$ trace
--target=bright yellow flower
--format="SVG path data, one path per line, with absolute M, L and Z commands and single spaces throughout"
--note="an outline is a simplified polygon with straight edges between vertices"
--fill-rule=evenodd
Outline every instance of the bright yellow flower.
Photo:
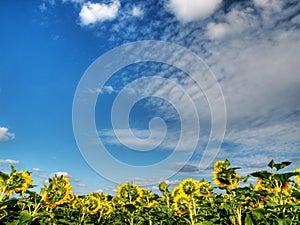
M 229 162 L 227 161 L 219 160 L 214 164 L 214 168 L 215 172 L 219 172 L 223 170 L 227 170 L 229 166 Z
M 110 202 L 107 201 L 107 202 L 101 204 L 101 211 L 103 215 L 109 215 L 113 210 L 113 208 Z
M 183 214 L 189 210 L 191 202 L 190 204 L 190 201 L 189 196 L 183 193 L 179 193 L 181 194 L 176 195 L 173 200 L 174 202 L 173 206 L 176 212 L 180 214 Z
M 89 195 L 85 197 L 83 201 L 83 208 L 90 214 L 96 214 L 101 208 L 101 204 L 100 199 L 97 198 L 97 197 L 90 195 Z
M 32 179 L 29 172 L 19 172 L 22 177 L 22 182 L 21 180 L 20 186 L 14 189 L 15 192 L 19 192 L 24 191 L 28 189 L 32 183 Z
M 76 210 L 79 210 L 83 208 L 83 199 L 78 197 L 77 199 L 76 197 L 76 199 L 72 201 L 72 208 Z
M 213 174 L 214 176 L 212 179 L 214 183 L 221 187 L 226 187 L 232 189 L 237 188 L 239 183 L 240 176 L 233 170 L 229 168 L 230 164 L 230 163 L 228 160 L 224 161 L 220 160 L 216 162 L 214 166 L 214 170 Z
M 52 208 L 58 205 L 60 205 L 69 201 L 69 195 L 71 194 L 72 188 L 70 184 L 69 180 L 67 177 L 59 176 L 61 177 L 56 176 L 51 179 L 49 179 L 49 184 L 46 188 L 45 186 L 46 195 L 44 199 L 47 208 Z
M 141 201 L 141 196 L 142 198 L 143 193 L 142 189 L 136 185 L 132 183 L 126 183 L 120 185 L 117 190 L 116 196 L 118 200 L 118 203 L 122 205 L 127 204 L 136 204 L 136 203 Z
M 10 175 L 6 174 L 8 175 L 3 179 L 3 177 L 0 177 L 0 192 L 4 192 L 4 194 L 10 195 L 14 193 L 15 192 L 21 192 L 26 190 L 31 187 L 32 181 L 32 180 L 29 172 L 17 171 L 13 168 L 13 169 Z
M 300 184 L 300 175 L 296 175 L 295 177 L 296 181 L 298 181 Z M 297 168 L 297 170 L 296 168 L 294 172 L 296 172 L 300 173 L 300 168 Z
M 281 187 L 276 187 L 275 184 L 272 183 L 272 181 L 264 179 L 260 177 L 258 177 L 256 187 L 255 185 L 254 190 L 258 191 L 259 190 L 264 190 L 268 192 L 278 194 L 280 192 L 288 196 L 289 194 L 290 196 L 290 182 L 288 182 L 284 183 Z
M 174 187 L 171 193 L 171 194 L 173 198 L 178 195 L 182 193 L 184 193 L 181 188 L 180 186 L 175 186 L 177 187 Z
M 197 192 L 199 196 L 207 196 L 211 194 L 212 188 L 212 187 L 209 182 L 205 181 L 201 181 L 200 183 L 199 181 L 199 191 Z
M 199 188 L 199 183 L 195 180 L 191 178 L 188 178 L 184 180 L 179 184 L 179 188 L 186 194 L 189 195 L 193 195 Z

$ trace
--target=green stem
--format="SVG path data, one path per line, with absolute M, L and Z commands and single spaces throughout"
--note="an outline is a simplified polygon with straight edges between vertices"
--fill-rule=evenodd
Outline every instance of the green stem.
M 81 225 L 84 220 L 85 215 L 85 211 L 83 211 L 80 221 L 80 223 Z
M 129 220 L 130 225 L 134 225 L 134 215 L 133 217 L 134 213 L 131 213 L 130 216 L 130 222 Z
M 46 196 L 46 192 L 42 197 L 38 204 L 36 206 L 34 210 L 31 215 L 33 218 L 35 216 L 41 205 L 42 201 L 44 201 L 44 200 Z
M 99 225 L 102 217 L 103 208 L 100 213 L 100 215 L 97 221 L 98 221 Z
M 1 202 L 3 198 L 5 195 L 6 194 L 4 194 L 6 190 L 6 185 L 2 193 L 1 192 L 0 201 Z
M 194 225 L 193 213 L 191 209 L 190 204 L 189 205 L 189 214 L 191 222 L 191 225 Z

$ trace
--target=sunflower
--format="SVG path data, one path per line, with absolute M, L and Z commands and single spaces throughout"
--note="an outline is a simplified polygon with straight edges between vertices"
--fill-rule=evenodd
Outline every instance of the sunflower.
M 68 197 L 68 201 L 72 203 L 78 199 L 78 195 L 74 194 L 70 194 Z
M 102 192 L 93 192 L 89 195 L 91 195 L 97 198 L 102 202 L 104 202 L 108 200 L 107 194 L 106 194 Z
M 20 192 L 25 191 L 29 188 L 30 188 L 32 184 L 32 180 L 29 172 L 17 171 L 12 167 L 12 171 L 10 175 L 6 174 L 2 174 L 2 175 L 0 178 L 0 191 L 4 193 L 5 194 L 10 195 L 14 193 L 15 192 L 19 193 Z
M 18 193 L 19 192 L 25 191 L 26 190 L 30 187 L 32 183 L 32 179 L 29 172 L 18 172 L 21 178 L 21 180 L 19 184 L 19 187 L 18 187 L 13 190 Z
M 212 188 L 212 187 L 209 182 L 205 181 L 200 181 L 199 184 L 199 188 L 198 192 L 197 192 L 199 196 L 207 196 L 211 194 Z
M 257 182 L 257 183 L 254 188 L 254 190 L 258 191 L 259 190 L 264 190 L 268 192 L 278 194 L 280 192 L 288 196 L 289 194 L 290 196 L 290 182 L 286 182 L 282 185 L 278 187 L 276 187 L 274 183 L 272 181 L 258 177 Z
M 300 175 L 296 175 L 295 177 L 296 181 L 300 183 Z M 296 168 L 294 172 L 296 173 L 300 173 L 300 168 Z
M 186 194 L 189 195 L 189 196 L 194 194 L 199 188 L 199 183 L 195 180 L 191 178 L 188 178 L 184 180 L 179 184 L 179 188 Z
M 76 199 L 72 201 L 72 208 L 76 210 L 79 210 L 83 208 L 83 198 L 80 197 L 76 198 Z
M 52 208 L 58 205 L 60 205 L 64 203 L 69 201 L 69 195 L 71 194 L 72 188 L 70 185 L 69 179 L 66 177 L 60 176 L 56 176 L 51 179 L 49 179 L 49 185 L 45 187 L 43 191 L 47 192 L 46 193 L 44 200 L 45 203 L 47 208 Z
M 103 203 L 101 203 L 101 213 L 104 215 L 109 215 L 113 210 L 113 208 L 111 202 L 107 201 Z
M 213 175 L 215 176 L 211 179 L 215 182 L 214 183 L 221 187 L 224 187 L 232 189 L 237 188 L 239 183 L 240 177 L 237 173 L 236 173 L 234 168 L 229 168 L 230 164 L 230 163 L 228 160 L 224 161 L 220 160 L 216 162 L 214 166 L 214 170 Z
M 178 195 L 182 193 L 183 193 L 183 192 L 180 186 L 175 186 L 177 187 L 174 187 L 171 193 L 171 194 L 173 198 Z
M 101 204 L 100 199 L 99 199 L 96 197 L 92 195 L 90 195 L 86 196 L 83 200 L 83 206 L 84 210 L 85 210 L 90 214 L 96 214 L 101 208 Z
M 222 160 L 218 160 L 214 165 L 214 170 L 217 172 L 225 170 L 227 170 L 230 164 L 228 160 L 224 161 Z
M 189 196 L 183 193 L 179 193 L 181 194 L 176 195 L 173 200 L 174 200 L 174 202 L 173 206 L 175 211 L 180 214 L 183 214 L 189 210 L 190 206 L 191 202 L 190 204 L 189 198 L 190 200 Z
M 155 195 L 150 191 L 145 188 L 140 188 L 142 195 L 141 193 L 140 199 L 140 203 L 141 201 L 144 205 L 148 206 L 146 205 L 149 205 L 150 202 L 155 199 Z
M 118 200 L 118 203 L 122 205 L 129 204 L 136 204 L 136 203 L 141 201 L 141 198 L 143 194 L 143 190 L 136 185 L 132 183 L 125 183 L 123 184 L 122 184 L 118 187 L 116 196 Z

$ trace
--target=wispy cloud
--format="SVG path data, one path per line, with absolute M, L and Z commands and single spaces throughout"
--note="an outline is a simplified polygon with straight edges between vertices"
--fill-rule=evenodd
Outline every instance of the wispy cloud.
M 107 20 L 111 20 L 115 19 L 118 13 L 119 9 L 121 5 L 119 0 L 114 0 L 111 4 L 107 5 L 105 4 L 88 2 L 84 3 L 79 14 L 80 23 L 82 26 L 93 25 L 93 24 Z
M 195 0 L 184 1 L 182 0 L 170 0 L 167 5 L 168 8 L 173 12 L 177 19 L 183 22 L 189 22 L 195 20 L 207 18 L 209 16 L 216 10 L 222 1 L 223 0 L 201 0 L 203 1 Z
M 254 15 L 254 9 L 250 8 L 245 9 L 247 10 L 242 10 L 232 9 L 229 13 L 225 14 L 223 20 L 226 22 L 215 23 L 217 22 L 209 22 L 207 25 L 207 30 L 206 34 L 210 39 L 214 39 L 216 40 L 231 36 L 237 34 L 239 34 L 246 29 L 256 27 L 257 25 L 258 24 Z
M 300 88 L 299 64 L 300 46 L 299 32 L 300 18 L 298 10 L 300 2 L 296 0 L 281 1 L 275 0 L 235 1 L 223 5 L 221 0 L 211 1 L 190 1 L 170 0 L 158 2 L 154 1 L 144 2 L 140 7 L 145 15 L 151 14 L 151 17 L 134 18 L 134 9 L 132 4 L 126 3 L 120 7 L 115 19 L 109 29 L 103 26 L 97 26 L 99 35 L 107 34 L 107 40 L 115 44 L 144 39 L 159 39 L 179 44 L 188 48 L 203 58 L 210 66 L 217 78 L 224 94 L 227 108 L 227 131 L 224 142 L 237 144 L 239 149 L 222 149 L 218 156 L 220 158 L 231 158 L 234 163 L 244 163 L 250 167 L 260 167 L 273 156 L 279 160 L 286 158 L 295 158 L 299 149 L 299 135 L 300 129 L 298 125 L 300 117 Z M 195 100 L 201 101 L 197 110 L 201 118 L 201 129 L 205 136 L 209 134 L 210 128 L 210 113 L 204 90 L 200 91 L 196 84 L 185 75 L 173 69 L 167 69 L 158 74 L 157 67 L 147 65 L 146 67 L 139 67 L 113 80 L 111 85 L 116 92 L 132 81 L 142 76 L 146 77 L 154 74 L 173 81 L 179 85 Z M 190 118 L 191 109 L 174 84 L 168 83 L 162 85 L 158 82 L 141 82 L 125 87 L 140 95 L 158 95 L 165 100 L 169 100 L 176 103 L 177 109 L 182 111 L 181 118 Z M 156 98 L 146 100 L 145 107 L 160 113 L 164 118 L 176 120 L 176 113 L 171 105 Z M 119 128 L 121 136 L 130 143 L 136 143 L 128 133 L 132 132 L 143 138 L 147 137 L 149 130 L 135 129 L 131 130 Z M 105 131 L 100 134 L 105 137 L 108 144 L 119 144 L 112 131 Z M 191 163 L 182 168 L 182 172 L 197 170 L 197 164 Z M 190 148 L 189 138 L 185 139 L 187 149 Z M 191 132 L 196 128 L 192 122 L 189 127 Z M 107 84 L 106 91 L 112 91 Z M 164 148 L 170 147 L 166 141 Z M 166 12 L 171 12 L 174 16 Z
M 15 134 L 13 133 L 11 133 L 9 132 L 7 127 L 0 127 L 0 142 L 5 141 L 11 140 L 15 138 Z
M 35 172 L 41 172 L 43 171 L 39 168 L 32 168 L 32 171 Z
M 139 7 L 137 6 L 133 6 L 131 14 L 133 15 L 131 16 L 139 17 L 143 15 L 144 14 L 143 10 Z
M 19 164 L 21 162 L 19 160 L 7 159 L 5 160 L 0 160 L 0 164 L 13 164 L 11 165 L 15 164 Z
M 113 94 L 111 93 L 116 92 L 116 90 L 114 90 L 114 89 L 110 84 L 109 86 L 105 86 L 99 91 L 102 93 Z

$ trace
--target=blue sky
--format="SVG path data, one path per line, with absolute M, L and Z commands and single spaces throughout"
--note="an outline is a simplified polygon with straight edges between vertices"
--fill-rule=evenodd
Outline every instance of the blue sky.
M 293 161 L 291 169 L 300 166 L 300 63 L 300 4 L 298 0 L 262 0 L 240 1 L 212 0 L 164 0 L 132 1 L 128 0 L 100 1 L 68 0 L 12 1 L 1 1 L 0 21 L 2 32 L 0 44 L 0 169 L 8 172 L 10 163 L 19 169 L 31 171 L 36 185 L 58 172 L 69 176 L 76 193 L 82 194 L 98 190 L 113 193 L 117 185 L 109 176 L 115 176 L 116 182 L 130 179 L 141 185 L 148 184 L 150 188 L 160 181 L 167 179 L 174 184 L 185 177 L 210 178 L 212 170 L 208 160 L 229 159 L 233 165 L 243 167 L 241 174 L 264 168 L 271 159 L 278 161 Z M 101 86 L 98 81 L 103 79 L 105 67 L 97 69 L 97 74 L 90 74 L 96 59 L 101 65 L 102 55 L 110 56 L 113 49 L 118 48 L 118 52 L 110 58 L 108 67 L 130 59 L 134 54 L 147 58 L 155 47 L 155 43 L 164 43 L 170 50 L 176 45 L 203 59 L 194 78 L 186 71 L 195 66 L 187 55 L 170 51 L 174 59 L 169 59 L 165 50 L 156 55 L 162 58 L 164 62 L 157 60 L 133 63 L 116 71 Z M 88 96 L 96 97 L 94 117 L 96 132 L 86 127 L 79 130 L 73 125 L 80 120 L 83 125 L 86 118 L 78 118 L 73 106 L 78 101 L 83 103 Z M 141 42 L 128 51 L 119 47 L 134 42 L 148 40 L 164 42 Z M 82 87 L 80 81 L 94 75 L 96 83 Z M 75 135 L 83 136 L 90 132 L 94 134 L 87 143 L 80 142 Z M 113 158 L 123 167 L 118 167 L 104 160 L 104 153 Z M 96 151 L 95 158 L 85 160 L 84 153 Z M 112 114 L 114 102 L 119 98 L 120 104 Z M 174 66 L 177 61 L 187 70 Z M 197 86 L 197 80 L 203 82 L 204 86 Z M 128 54 L 121 59 L 119 52 Z M 168 161 L 175 151 L 177 156 Z M 100 139 L 103 146 L 97 149 Z M 136 166 L 136 173 L 130 170 Z M 85 110 L 84 105 L 80 105 L 80 109 Z M 127 109 L 133 101 L 133 106 Z

